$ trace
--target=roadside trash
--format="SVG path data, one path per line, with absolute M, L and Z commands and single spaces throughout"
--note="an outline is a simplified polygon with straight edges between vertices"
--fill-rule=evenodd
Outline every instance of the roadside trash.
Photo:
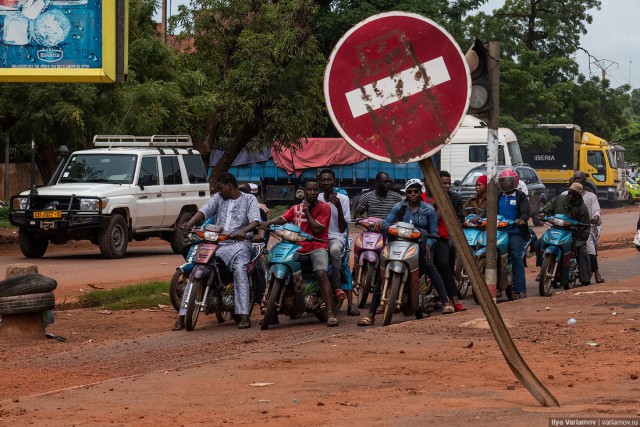
M 546 306 L 548 307 L 545 307 L 545 310 L 548 311 L 550 310 L 550 307 Z
M 257 403 L 270 403 L 271 401 L 272 400 L 261 399 L 257 401 L 259 402 Z
M 617 315 L 617 311 L 616 313 L 615 311 L 611 313 L 611 316 L 616 316 Z
M 292 403 L 299 403 L 299 399 L 295 398 L 293 398 L 292 401 Z
M 255 382 L 257 383 L 253 383 L 249 384 L 249 386 L 256 387 L 263 387 L 272 385 L 275 383 L 265 382 Z
M 575 318 L 570 318 L 569 320 L 568 318 L 567 325 L 571 326 L 575 325 L 577 321 L 576 320 Z
M 103 310 L 98 312 L 101 314 L 105 314 L 108 315 L 112 314 L 112 311 L 108 310 Z
M 61 342 L 66 342 L 66 338 L 52 334 L 47 332 L 45 335 L 47 339 L 54 339 Z
M 596 347 L 600 345 L 599 344 L 595 342 L 591 341 L 586 343 L 586 344 L 590 346 Z

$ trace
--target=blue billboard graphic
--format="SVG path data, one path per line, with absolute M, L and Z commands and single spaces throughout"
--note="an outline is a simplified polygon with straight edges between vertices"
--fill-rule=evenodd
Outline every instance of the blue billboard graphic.
M 83 69 L 102 68 L 102 45 L 103 41 L 102 26 L 102 0 L 0 0 L 0 68 L 20 68 L 43 69 L 64 68 Z

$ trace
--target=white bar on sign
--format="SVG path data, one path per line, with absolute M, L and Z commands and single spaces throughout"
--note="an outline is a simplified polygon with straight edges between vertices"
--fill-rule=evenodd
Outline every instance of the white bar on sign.
M 345 94 L 353 116 L 355 118 L 363 115 L 368 112 L 368 105 L 373 111 L 400 100 L 396 91 L 397 83 L 402 80 L 402 97 L 406 97 L 411 96 L 420 92 L 424 89 L 425 78 L 415 78 L 420 71 L 419 67 L 415 66 L 402 71 L 394 76 L 381 79 L 374 83 L 350 91 Z M 427 74 L 429 83 L 427 89 L 448 81 L 451 79 L 444 61 L 443 57 L 439 57 L 421 64 Z

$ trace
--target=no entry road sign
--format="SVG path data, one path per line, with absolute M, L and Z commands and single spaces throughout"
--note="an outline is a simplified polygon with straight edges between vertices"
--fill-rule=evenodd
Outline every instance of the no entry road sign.
M 330 57 L 324 76 L 324 92 L 326 104 L 333 123 L 345 139 L 355 148 L 369 156 L 379 160 L 396 163 L 417 161 L 435 154 L 446 143 L 459 127 L 467 111 L 471 84 L 468 65 L 459 47 L 452 37 L 436 23 L 420 15 L 402 12 L 388 12 L 373 16 L 355 25 L 339 40 Z

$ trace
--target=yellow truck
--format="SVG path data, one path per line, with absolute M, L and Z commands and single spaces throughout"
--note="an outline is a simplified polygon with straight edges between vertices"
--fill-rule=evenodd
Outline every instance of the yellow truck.
M 624 167 L 623 150 L 601 138 L 588 132 L 582 132 L 579 126 L 572 124 L 542 124 L 551 134 L 560 137 L 560 141 L 552 149 L 541 149 L 537 147 L 521 148 L 522 159 L 536 170 L 549 192 L 549 198 L 554 197 L 567 189 L 574 171 L 581 170 L 587 174 L 588 178 L 585 189 L 596 194 L 600 201 L 613 201 L 624 200 L 625 195 L 624 184 Z

